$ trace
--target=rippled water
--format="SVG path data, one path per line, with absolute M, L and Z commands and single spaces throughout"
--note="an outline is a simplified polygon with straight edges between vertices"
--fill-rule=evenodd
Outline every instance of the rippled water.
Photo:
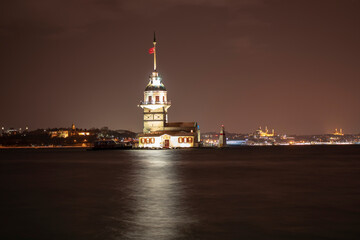
M 360 146 L 307 146 L 289 147 L 250 147 L 222 149 L 95 151 L 71 150 L 67 149 L 59 150 L 0 150 L 0 184 L 1 198 L 0 235 L 2 239 L 359 239 L 360 232 Z

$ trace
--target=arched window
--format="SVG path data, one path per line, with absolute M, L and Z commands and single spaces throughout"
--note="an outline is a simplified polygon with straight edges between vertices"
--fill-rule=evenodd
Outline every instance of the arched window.
M 156 102 L 160 102 L 160 97 L 158 96 L 156 96 Z

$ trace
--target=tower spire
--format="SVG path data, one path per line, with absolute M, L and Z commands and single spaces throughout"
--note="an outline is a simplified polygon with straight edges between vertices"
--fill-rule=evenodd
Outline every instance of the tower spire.
M 153 42 L 154 48 L 154 70 L 155 72 L 157 67 L 156 64 L 156 39 L 155 30 L 154 32 L 154 38 Z

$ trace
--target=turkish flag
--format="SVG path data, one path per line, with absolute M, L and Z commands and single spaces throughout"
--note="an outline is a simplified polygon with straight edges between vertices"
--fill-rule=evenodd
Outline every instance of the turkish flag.
M 153 47 L 149 49 L 149 54 L 153 54 L 155 51 L 155 47 Z

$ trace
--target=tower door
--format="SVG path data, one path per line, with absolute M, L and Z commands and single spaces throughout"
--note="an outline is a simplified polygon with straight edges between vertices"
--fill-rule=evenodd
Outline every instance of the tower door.
M 169 148 L 169 140 L 164 140 L 164 146 L 165 148 Z

